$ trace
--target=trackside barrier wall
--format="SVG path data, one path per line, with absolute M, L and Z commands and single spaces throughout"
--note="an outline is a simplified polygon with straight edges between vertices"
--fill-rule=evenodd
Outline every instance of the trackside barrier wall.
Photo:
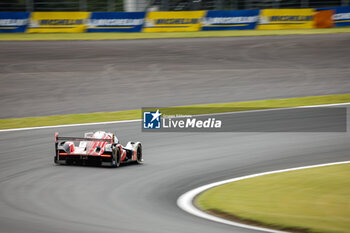
M 29 17 L 30 13 L 28 12 L 0 12 L 0 33 L 21 33 L 25 32 L 26 29 L 29 22 Z
M 350 6 L 346 7 L 337 7 L 335 10 L 335 14 L 333 16 L 333 20 L 336 26 L 337 27 L 346 26 L 350 26 Z
M 336 27 L 349 26 L 350 26 L 350 6 L 346 6 L 344 7 L 340 7 L 324 8 L 320 8 L 316 9 L 317 11 L 328 10 L 332 10 L 334 11 L 333 16 L 333 22 Z
M 87 21 L 90 16 L 90 12 L 32 12 L 30 19 L 30 23 L 28 27 L 27 32 L 32 33 L 40 33 L 61 32 L 85 32 L 86 28 Z
M 329 28 L 333 27 L 333 21 L 332 19 L 334 11 L 332 10 L 323 10 L 321 11 L 316 11 L 314 17 L 314 24 L 315 28 Z
M 255 29 L 257 23 L 259 18 L 259 14 L 260 10 L 242 10 L 240 11 L 208 11 L 202 22 L 202 26 L 201 30 L 205 31 L 224 30 L 244 30 L 251 29 L 249 30 Z
M 313 17 L 314 13 L 314 9 L 264 9 L 266 10 L 261 10 L 259 24 L 258 29 L 310 29 L 314 27 Z
M 145 12 L 92 12 L 87 27 L 87 32 L 141 32 L 143 25 L 145 16 Z
M 41 33 L 56 32 L 153 32 L 199 31 L 230 30 L 263 29 L 303 29 L 319 27 L 334 27 L 350 26 L 350 6 L 336 7 L 312 9 L 275 9 L 253 10 L 231 11 L 188 11 L 166 12 L 88 12 L 0 12 L 0 33 L 17 32 Z M 332 10 L 331 14 L 323 11 Z M 333 16 L 329 20 L 329 15 Z M 321 13 L 316 15 L 317 12 Z
M 207 11 L 179 11 L 177 12 L 151 12 L 147 13 L 146 19 L 144 25 L 143 32 L 168 32 L 191 31 L 199 31 L 201 28 L 201 21 Z

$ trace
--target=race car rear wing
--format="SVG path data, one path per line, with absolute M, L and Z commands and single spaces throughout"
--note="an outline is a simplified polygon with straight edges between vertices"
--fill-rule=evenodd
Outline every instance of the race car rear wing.
M 97 141 L 108 142 L 113 143 L 113 136 L 112 139 L 101 139 L 93 138 L 77 137 L 59 137 L 57 131 L 55 134 L 55 142 L 57 143 L 59 141 Z

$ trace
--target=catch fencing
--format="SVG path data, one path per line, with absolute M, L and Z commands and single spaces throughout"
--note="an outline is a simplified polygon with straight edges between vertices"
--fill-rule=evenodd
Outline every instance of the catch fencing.
M 0 11 L 55 11 L 72 11 L 95 12 L 119 12 L 123 11 L 128 12 L 163 11 L 186 11 L 209 10 L 239 10 L 262 9 L 267 9 L 290 8 L 296 9 L 301 8 L 312 8 L 331 7 L 346 6 L 350 4 L 350 0 L 0 0 Z

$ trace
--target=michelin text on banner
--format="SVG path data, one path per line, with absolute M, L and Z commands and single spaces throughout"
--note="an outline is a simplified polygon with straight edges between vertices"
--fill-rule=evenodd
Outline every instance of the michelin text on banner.
M 314 9 L 266 9 L 260 11 L 260 13 L 258 29 L 310 29 L 314 27 L 313 17 Z
M 202 22 L 202 31 L 223 30 L 242 30 L 251 29 L 249 30 L 255 29 L 259 16 L 259 10 L 242 10 L 238 11 L 208 11 Z
M 87 32 L 141 32 L 142 28 L 144 22 L 145 12 L 92 12 L 87 27 Z
M 44 32 L 42 33 L 55 32 L 85 32 L 86 26 L 87 21 L 90 15 L 90 12 L 35 12 L 31 14 L 30 23 L 27 32 L 33 33 L 37 33 Z
M 199 31 L 201 26 L 201 21 L 206 11 L 179 11 L 175 12 L 151 12 L 147 13 L 147 14 L 143 30 L 145 32 L 164 32 L 187 31 Z
M 30 13 L 28 12 L 0 12 L 0 33 L 18 33 L 25 32 L 27 26 L 29 21 L 29 17 Z

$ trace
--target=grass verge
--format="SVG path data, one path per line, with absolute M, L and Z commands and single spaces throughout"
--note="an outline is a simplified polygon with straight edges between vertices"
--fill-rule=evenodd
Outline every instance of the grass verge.
M 248 36 L 260 36 L 283 35 L 294 35 L 317 34 L 342 33 L 350 33 L 350 27 L 341 27 L 339 28 L 315 29 L 297 29 L 275 30 L 243 30 L 221 31 L 209 31 L 187 32 L 177 32 L 143 33 L 0 33 L 0 41 L 12 41 L 55 40 L 108 40 L 131 39 L 153 39 L 176 38 L 190 38 L 213 37 L 225 37 Z
M 326 104 L 341 103 L 345 103 L 350 102 L 350 94 L 342 94 L 338 95 L 331 95 L 319 96 L 303 97 L 284 99 L 280 99 L 264 100 L 244 102 L 225 103 L 200 105 L 185 106 L 164 108 L 160 109 L 163 114 L 168 115 L 181 114 L 194 115 L 210 113 L 230 112 L 246 110 L 268 109 L 273 108 L 279 108 Z M 131 110 L 115 112 L 104 112 L 80 114 L 61 115 L 55 116 L 32 117 L 20 118 L 0 119 L 0 129 L 22 128 L 27 127 L 33 127 L 72 124 L 87 123 L 97 122 L 114 121 L 140 119 L 142 114 L 140 109 L 136 110 Z
M 198 196 L 195 200 L 195 204 L 202 209 L 228 219 L 241 221 L 252 224 L 296 232 L 339 232 L 343 233 L 350 232 L 350 178 L 350 164 L 344 164 L 315 168 L 307 169 L 263 176 L 239 181 L 212 188 Z

